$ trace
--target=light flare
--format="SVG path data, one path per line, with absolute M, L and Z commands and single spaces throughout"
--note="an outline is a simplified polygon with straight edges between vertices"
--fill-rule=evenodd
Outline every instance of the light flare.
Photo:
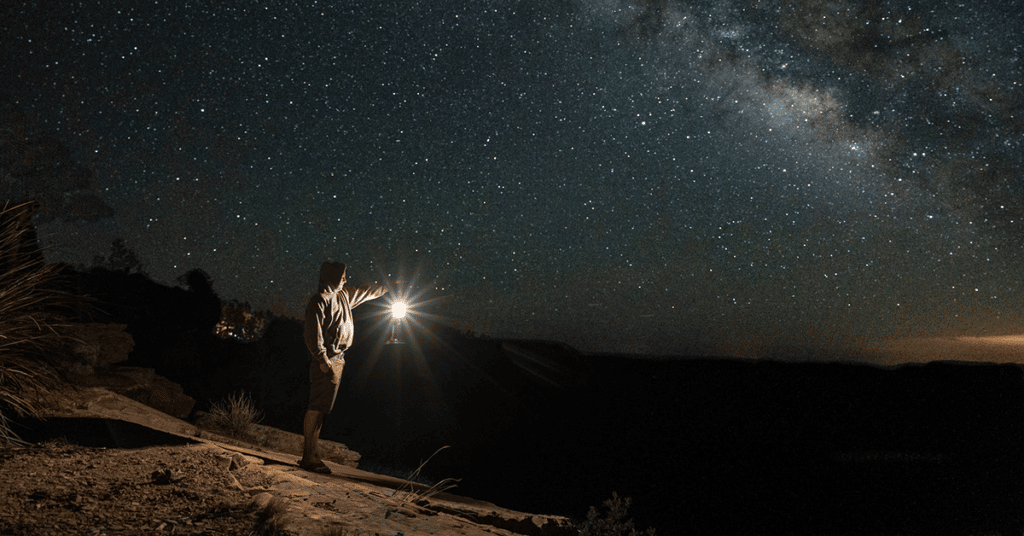
M 405 317 L 407 313 L 407 304 L 402 301 L 396 301 L 391 304 L 391 314 L 394 319 L 401 319 Z

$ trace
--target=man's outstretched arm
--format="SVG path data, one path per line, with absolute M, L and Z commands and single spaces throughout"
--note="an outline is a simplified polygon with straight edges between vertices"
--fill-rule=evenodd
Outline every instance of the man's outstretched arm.
M 370 284 L 354 287 L 344 287 L 344 291 L 348 295 L 350 306 L 353 309 L 363 302 L 378 298 L 387 292 L 386 288 L 382 285 Z

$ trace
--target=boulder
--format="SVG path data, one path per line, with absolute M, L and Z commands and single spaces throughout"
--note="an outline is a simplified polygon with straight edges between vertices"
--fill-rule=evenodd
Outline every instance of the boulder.
M 197 411 L 194 420 L 194 424 L 203 430 L 255 445 L 259 448 L 267 448 L 277 452 L 290 454 L 302 457 L 305 438 L 300 434 L 285 431 L 257 423 L 251 423 L 247 438 L 232 438 L 230 432 L 224 429 L 211 414 L 203 411 Z M 322 458 L 346 466 L 357 468 L 361 455 L 350 449 L 344 444 L 321 438 L 318 442 Z
M 102 387 L 180 419 L 186 419 L 191 413 L 196 401 L 193 398 L 185 394 L 181 386 L 155 373 L 155 369 L 138 367 L 114 366 L 95 370 L 92 375 L 78 378 L 78 385 L 90 387 Z
M 64 331 L 71 353 L 75 358 L 68 363 L 65 372 L 74 384 L 85 387 L 101 387 L 122 395 L 177 418 L 184 419 L 190 415 L 196 401 L 184 393 L 181 386 L 156 374 L 154 369 L 122 366 L 116 364 L 126 361 L 134 346 L 134 339 L 125 330 L 126 324 L 85 323 L 71 325 Z
M 68 327 L 65 334 L 69 342 L 72 353 L 82 362 L 79 364 L 94 368 L 103 368 L 118 363 L 126 361 L 134 346 L 134 340 L 130 334 L 123 331 L 128 327 L 124 324 L 87 323 L 83 324 L 74 324 Z
M 298 456 L 302 456 L 304 437 L 299 434 L 287 432 L 274 428 L 254 423 L 255 434 L 260 440 L 260 442 L 280 452 L 290 453 Z M 349 449 L 345 444 L 320 438 L 319 443 L 322 458 L 346 466 L 357 468 L 361 455 Z

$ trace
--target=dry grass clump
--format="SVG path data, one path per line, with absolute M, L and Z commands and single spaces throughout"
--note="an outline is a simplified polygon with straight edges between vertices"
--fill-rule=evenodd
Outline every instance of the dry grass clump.
M 288 521 L 287 509 L 285 500 L 280 497 L 275 496 L 268 501 L 258 512 L 255 533 L 259 536 L 278 536 L 286 533 L 285 527 Z
M 392 496 L 400 495 L 400 499 L 406 502 L 413 503 L 428 500 L 435 495 L 449 490 L 455 488 L 460 479 L 446 478 L 429 487 L 429 488 L 417 490 L 412 482 L 418 480 L 422 470 L 429 461 L 440 452 L 445 449 L 450 448 L 449 446 L 443 446 L 436 451 L 424 461 L 412 472 L 405 479 L 407 482 L 393 493 Z
M 256 439 L 255 429 L 253 425 L 262 420 L 262 412 L 256 408 L 250 397 L 244 391 L 230 394 L 227 398 L 214 404 L 210 410 L 211 424 L 234 438 L 251 441 Z
M 35 203 L 4 204 L 0 208 L 0 446 L 21 443 L 16 434 L 11 430 L 9 419 L 11 413 L 21 416 L 39 417 L 46 398 L 64 384 L 56 368 L 66 337 L 59 330 L 67 325 L 63 312 L 80 300 L 76 297 L 62 291 L 56 285 L 59 268 L 55 265 L 47 265 L 37 245 L 30 219 L 36 208 Z

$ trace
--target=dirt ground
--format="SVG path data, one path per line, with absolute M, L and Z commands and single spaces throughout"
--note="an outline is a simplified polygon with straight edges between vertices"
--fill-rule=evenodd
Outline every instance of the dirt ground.
M 248 470 L 224 471 L 232 460 L 221 450 L 201 444 L 178 446 L 156 446 L 129 450 L 81 447 L 62 441 L 50 441 L 25 448 L 0 450 L 0 535 L 138 534 L 160 533 L 189 535 L 254 534 L 257 528 L 257 510 L 246 490 L 267 489 L 271 482 L 259 471 Z
M 561 536 L 576 533 L 566 518 L 511 511 L 486 502 L 446 493 L 433 493 L 425 486 L 327 461 L 333 475 L 312 474 L 296 467 L 296 454 L 227 440 L 104 390 L 90 390 L 55 415 L 84 420 L 89 429 L 117 429 L 125 442 L 151 434 L 155 437 L 127 447 L 90 447 L 60 439 L 47 440 L 22 448 L 0 449 L 0 535 L 115 535 L 120 534 L 378 536 L 452 535 L 456 536 L 499 535 Z

